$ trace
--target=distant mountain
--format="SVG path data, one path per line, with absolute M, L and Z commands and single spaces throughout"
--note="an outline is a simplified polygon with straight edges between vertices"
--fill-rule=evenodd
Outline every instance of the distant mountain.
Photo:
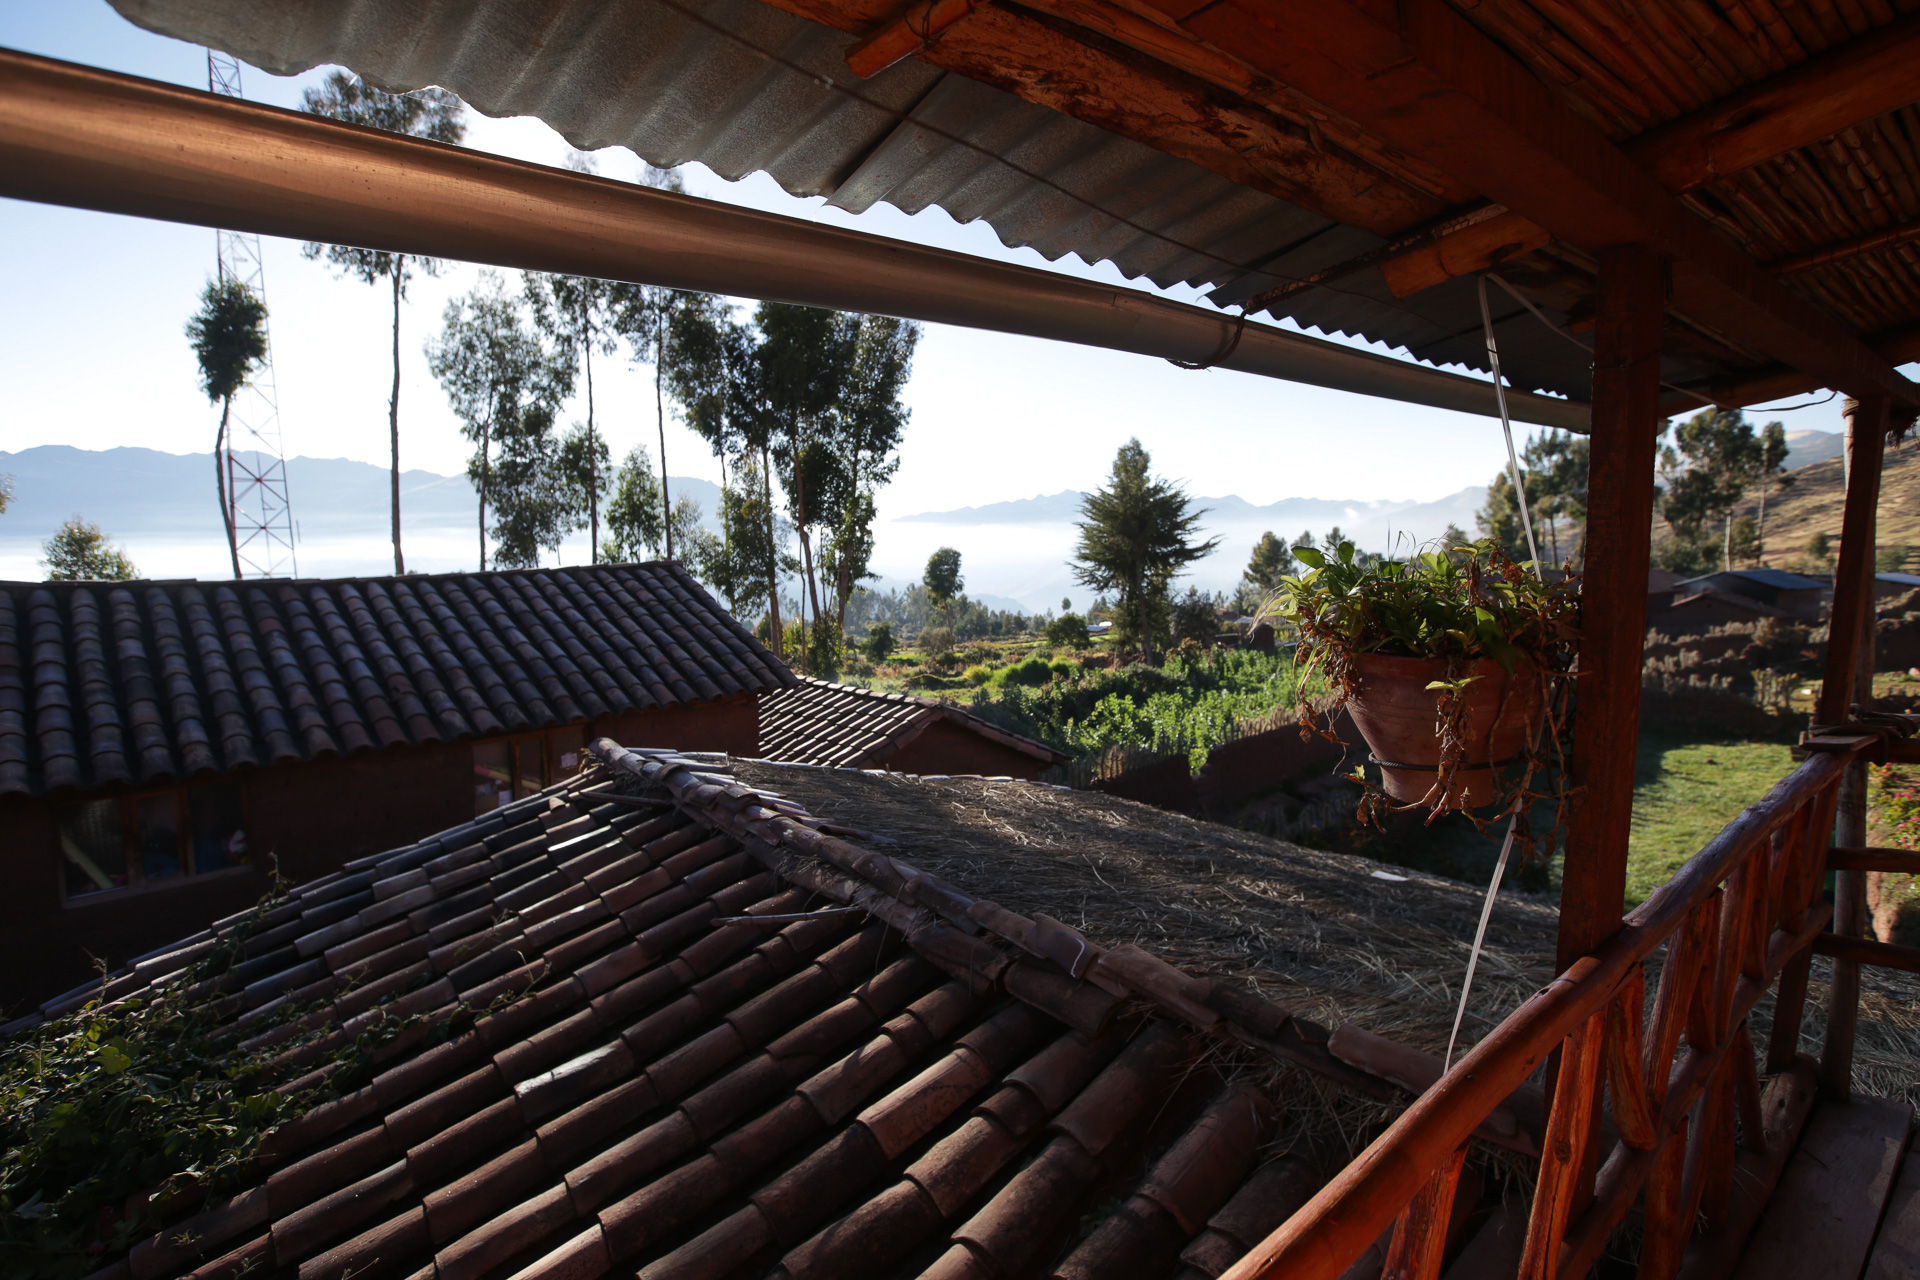
M 1785 438 L 1790 450 L 1785 463 L 1786 469 L 1793 470 L 1841 456 L 1844 451 L 1844 436 L 1840 433 L 1808 429 L 1787 432 Z
M 0 455 L 0 472 L 15 478 L 14 500 L 0 525 L 0 537 L 45 538 L 64 521 L 79 514 L 101 525 L 116 539 L 202 533 L 219 528 L 212 454 L 177 455 L 133 446 L 92 452 L 70 446 L 48 445 Z M 289 492 L 301 539 L 386 531 L 390 504 L 390 474 L 385 467 L 351 460 L 296 457 L 286 462 Z M 423 531 L 473 528 L 477 521 L 477 494 L 465 475 L 447 476 L 423 470 L 402 470 L 403 529 Z M 719 488 L 711 482 L 689 477 L 668 477 L 672 494 L 688 493 L 701 503 L 707 524 L 717 533 Z
M 1259 506 L 1234 495 L 1194 498 L 1194 505 L 1206 511 L 1202 526 L 1209 530 L 1254 526 L 1291 538 L 1306 530 L 1319 537 L 1335 525 L 1366 548 L 1383 550 L 1403 532 L 1421 542 L 1438 536 L 1450 522 L 1471 533 L 1476 512 L 1485 503 L 1485 487 L 1473 486 L 1431 502 L 1391 501 L 1352 501 L 1312 498 L 1290 498 Z M 957 526 L 1016 525 L 1059 525 L 1078 521 L 1086 494 L 1066 489 L 1059 493 L 940 512 L 930 512 L 895 518 L 897 523 L 947 524 Z

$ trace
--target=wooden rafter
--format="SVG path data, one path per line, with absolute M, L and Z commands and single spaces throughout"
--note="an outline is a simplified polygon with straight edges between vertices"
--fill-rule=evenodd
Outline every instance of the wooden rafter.
M 957 0 L 941 5 L 920 0 L 904 14 L 895 0 L 768 0 L 773 6 L 841 31 L 866 37 L 854 49 L 878 52 L 855 60 L 870 71 L 904 48 L 925 42 L 917 57 L 1191 162 L 1222 176 L 1336 221 L 1385 235 L 1431 220 L 1471 194 L 1445 180 L 1432 167 L 1382 146 L 1351 122 L 1338 121 L 1275 86 L 1224 86 L 1195 69 L 1158 62 L 1098 33 L 1065 34 L 1045 16 L 984 3 L 970 8 Z M 916 34 L 933 22 L 930 42 Z
M 1791 294 L 1702 220 L 1682 208 L 1648 173 L 1442 0 L 1407 0 L 1393 13 L 1339 0 L 1225 0 L 1186 16 L 1181 0 L 1165 0 L 1167 15 L 1198 39 L 1235 50 L 1260 71 L 1349 117 L 1395 146 L 1424 156 L 1485 196 L 1526 217 L 1586 254 L 1629 243 L 1645 243 L 1673 259 L 1671 304 L 1732 337 L 1852 395 L 1887 394 L 1904 403 L 1920 400 L 1920 390 L 1828 315 Z

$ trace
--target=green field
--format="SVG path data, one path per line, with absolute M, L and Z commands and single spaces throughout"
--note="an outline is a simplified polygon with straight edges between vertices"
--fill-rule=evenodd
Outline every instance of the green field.
M 1780 742 L 1748 741 L 1689 742 L 1669 734 L 1645 734 L 1639 744 L 1627 890 L 1629 904 L 1641 902 L 1746 806 L 1759 799 L 1794 767 L 1789 746 Z

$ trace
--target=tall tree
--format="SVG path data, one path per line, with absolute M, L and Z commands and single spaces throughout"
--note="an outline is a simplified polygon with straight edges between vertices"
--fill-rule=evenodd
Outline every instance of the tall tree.
M 228 277 L 208 284 L 202 294 L 201 309 L 187 322 L 186 331 L 198 360 L 202 392 L 222 407 L 214 451 L 217 491 L 235 579 L 242 576 L 237 552 L 237 535 L 226 489 L 227 473 L 226 456 L 231 447 L 228 435 L 232 400 L 267 355 L 266 306 L 244 283 Z
M 943 610 L 947 615 L 948 630 L 952 629 L 952 605 L 964 586 L 964 580 L 961 575 L 961 553 L 952 547 L 941 547 L 929 557 L 923 576 L 922 584 L 932 605 Z
M 637 444 L 629 452 L 616 474 L 606 516 L 608 538 L 604 552 L 605 561 L 613 563 L 633 562 L 656 553 L 666 533 L 665 514 L 651 457 L 644 444 Z
M 1099 592 L 1117 591 L 1122 611 L 1130 609 L 1138 619 L 1143 659 L 1152 662 L 1152 619 L 1156 602 L 1164 605 L 1168 585 L 1186 566 L 1213 552 L 1220 539 L 1194 540 L 1204 511 L 1192 509 L 1186 493 L 1177 484 L 1152 476 L 1150 456 L 1137 439 L 1131 439 L 1119 449 L 1107 485 L 1084 499 L 1079 537 L 1071 568 L 1078 582 Z
M 111 545 L 99 526 L 77 516 L 65 522 L 57 533 L 43 544 L 44 559 L 41 565 L 48 571 L 48 581 L 111 580 L 130 580 L 137 577 L 137 569 L 122 549 Z
M 1706 521 L 1716 519 L 1723 522 L 1723 569 L 1732 569 L 1732 525 L 1734 512 L 1760 467 L 1762 446 L 1741 411 L 1713 408 L 1697 414 L 1674 429 L 1674 444 L 1663 447 L 1660 467 L 1667 482 L 1661 513 L 1678 534 L 1689 540 L 1697 539 Z
M 537 568 L 542 550 L 557 553 L 566 534 L 580 527 L 576 492 L 572 491 L 563 454 L 566 442 L 554 429 L 555 404 L 541 399 L 522 403 L 516 412 L 495 423 L 499 452 L 491 476 L 495 513 L 492 531 L 498 568 Z
M 488 271 L 469 294 L 446 304 L 442 332 L 427 344 L 429 366 L 440 383 L 467 439 L 477 446 L 467 471 L 479 495 L 479 564 L 483 572 L 487 564 L 487 510 L 496 488 L 494 448 L 512 454 L 512 473 L 505 481 L 524 512 L 538 509 L 538 503 L 529 506 L 547 480 L 539 473 L 555 413 L 573 379 L 573 369 L 563 353 L 552 351 L 527 329 L 519 300 L 507 294 L 498 275 Z M 515 557 L 525 553 L 525 538 L 516 535 Z M 530 521 L 529 528 L 543 529 L 542 518 Z
M 301 104 L 306 111 L 356 125 L 452 144 L 462 142 L 466 132 L 464 105 L 457 96 L 437 87 L 396 95 L 375 88 L 353 76 L 336 70 L 318 87 L 304 92 Z M 390 469 L 391 527 L 396 575 L 405 573 L 401 531 L 400 470 L 398 412 L 400 393 L 400 308 L 406 292 L 410 269 L 434 276 L 440 267 L 436 259 L 347 246 L 307 243 L 302 252 L 309 258 L 323 257 L 345 274 L 372 285 L 383 279 L 390 281 L 392 294 L 392 383 L 390 399 Z
M 679 357 L 674 319 L 683 309 L 696 308 L 704 312 L 727 304 L 699 295 L 655 286 L 618 285 L 618 304 L 614 320 L 615 329 L 629 340 L 633 362 L 653 365 L 656 400 L 656 423 L 660 452 L 660 499 L 667 558 L 674 558 L 674 534 L 669 514 L 672 505 L 667 469 L 664 402 L 669 369 Z M 684 196 L 685 186 L 676 172 L 645 164 L 640 177 L 641 185 Z
M 1778 421 L 1766 423 L 1761 432 L 1755 479 L 1759 487 L 1759 506 L 1755 529 L 1755 559 L 1764 564 L 1764 531 L 1768 496 L 1772 490 L 1790 488 L 1795 482 L 1794 477 L 1786 472 L 1785 463 L 1790 452 L 1785 436 L 1784 425 Z
M 592 359 L 595 353 L 609 355 L 617 348 L 617 323 L 634 287 L 610 281 L 573 276 L 558 276 L 524 272 L 524 288 L 536 325 L 548 335 L 558 350 L 569 359 L 577 359 L 584 372 L 587 408 L 583 439 L 570 455 L 581 467 L 569 486 L 585 504 L 585 525 L 590 535 L 590 563 L 598 562 L 601 495 L 610 474 L 602 460 L 609 456 L 605 444 L 597 441 Z

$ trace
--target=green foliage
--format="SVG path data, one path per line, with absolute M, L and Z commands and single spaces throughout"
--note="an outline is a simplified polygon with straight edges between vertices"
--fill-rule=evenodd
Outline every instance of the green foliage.
M 613 475 L 607 446 L 597 433 L 592 365 L 593 354 L 611 355 L 617 346 L 616 324 L 627 298 L 637 286 L 594 278 L 523 272 L 523 288 L 537 329 L 547 335 L 559 356 L 570 364 L 577 358 L 585 372 L 587 417 L 563 442 L 560 464 L 564 475 L 560 490 L 574 529 L 588 529 L 591 560 L 598 561 L 602 497 Z
M 952 652 L 954 645 L 954 636 L 952 630 L 942 627 L 930 627 L 922 630 L 918 636 L 917 647 L 925 657 L 943 657 Z
M 1075 613 L 1065 613 L 1047 623 L 1043 634 L 1048 644 L 1080 650 L 1088 648 L 1091 642 L 1087 632 L 1087 621 Z
M 1152 654 L 1155 635 L 1162 632 L 1167 592 L 1171 580 L 1189 564 L 1213 552 L 1220 540 L 1194 541 L 1204 510 L 1191 510 L 1187 495 L 1179 486 L 1150 474 L 1151 458 L 1135 438 L 1118 450 L 1107 485 L 1085 498 L 1079 536 L 1071 566 L 1077 581 L 1097 591 L 1119 593 L 1121 614 L 1135 627 L 1132 638 L 1143 653 Z
M 1525 490 L 1541 557 L 1553 563 L 1560 563 L 1575 550 L 1571 536 L 1563 548 L 1560 526 L 1563 519 L 1575 527 L 1584 523 L 1589 457 L 1588 441 L 1556 430 L 1529 437 L 1520 454 L 1521 482 Z M 1518 500 L 1510 472 L 1504 468 L 1488 485 L 1488 498 L 1476 518 L 1482 535 L 1498 544 L 1511 559 L 1525 562 L 1530 556 Z M 1464 535 L 1443 541 L 1443 547 L 1466 541 Z
M 807 645 L 806 650 L 808 670 L 810 674 L 823 679 L 832 679 L 838 672 L 844 658 L 844 648 L 840 631 L 835 619 L 828 615 L 812 620 L 807 629 Z
M 1357 563 L 1352 543 L 1342 543 L 1333 557 L 1308 548 L 1296 553 L 1309 570 L 1286 581 L 1281 612 L 1297 626 L 1314 657 L 1375 652 L 1425 658 L 1493 659 L 1509 670 L 1524 657 L 1544 666 L 1559 666 L 1554 657 L 1571 641 L 1578 608 L 1577 582 L 1548 582 L 1516 565 L 1490 539 L 1448 552 L 1423 552 L 1406 562 L 1384 561 L 1368 566 Z
M 446 304 L 441 334 L 427 344 L 428 366 L 440 383 L 467 439 L 477 446 L 467 470 L 480 498 L 481 564 L 485 568 L 485 531 L 489 504 L 496 506 L 495 538 L 502 542 L 501 561 L 508 565 L 534 564 L 542 547 L 556 547 L 568 528 L 570 514 L 558 467 L 561 449 L 553 434 L 554 418 L 575 376 L 572 361 L 529 332 L 520 300 L 507 295 L 497 274 L 487 270 L 471 293 Z
M 1246 582 L 1269 593 L 1277 590 L 1291 568 L 1293 557 L 1291 546 L 1267 530 L 1255 545 L 1243 577 Z
M 993 685 L 977 694 L 969 710 L 995 723 L 1076 756 L 1127 743 L 1190 750 L 1196 762 L 1231 737 L 1240 722 L 1264 717 L 1324 692 L 1324 684 L 1285 657 L 1235 649 L 1186 656 L 1176 653 L 1160 668 L 1137 663 L 1116 670 L 1082 669 L 1067 660 L 1049 664 L 1054 680 L 1042 686 L 1014 680 L 1008 667 Z
M 627 454 L 615 475 L 611 493 L 605 509 L 607 536 L 601 547 L 601 561 L 607 563 L 634 562 L 657 554 L 664 538 L 663 507 L 659 482 L 649 451 L 644 444 L 636 444 Z
M 110 545 L 99 526 L 77 516 L 64 523 L 59 531 L 43 543 L 42 567 L 47 570 L 49 581 L 76 581 L 87 580 L 120 581 L 135 579 L 139 574 L 134 564 L 121 548 Z
M 1057 677 L 1053 665 L 1038 656 L 1031 656 L 1016 663 L 1011 664 L 993 673 L 994 683 L 1003 686 L 1042 687 Z M 1062 663 L 1068 671 L 1074 670 L 1071 663 Z
M 371 1076 L 376 1049 L 424 1023 L 422 1018 L 375 1017 L 357 1038 L 324 1046 L 299 1072 L 332 1067 L 323 1084 L 288 1094 L 278 1091 L 285 1079 L 273 1058 L 336 1033 L 333 1022 L 303 1029 L 251 1053 L 237 1048 L 222 1009 L 250 922 L 242 920 L 235 934 L 170 981 L 164 1001 L 142 994 L 105 1006 L 98 1003 L 0 1042 L 0 1267 L 0 1274 L 30 1280 L 63 1280 L 88 1274 L 158 1228 L 183 1196 L 219 1193 L 258 1179 L 254 1159 L 264 1137 L 313 1106 L 363 1086 Z M 289 1002 L 254 1029 L 256 1034 L 310 1015 L 312 1006 Z M 470 1011 L 461 1008 L 429 1032 L 429 1043 L 471 1023 Z
M 243 283 L 230 277 L 208 284 L 202 294 L 200 310 L 187 322 L 186 331 L 199 364 L 201 389 L 214 404 L 229 400 L 248 380 L 267 355 L 266 305 Z
M 895 651 L 895 642 L 891 626 L 883 621 L 874 624 L 869 630 L 864 644 L 862 648 L 869 660 L 876 663 L 882 662 Z
M 1913 549 L 1906 544 L 1892 543 L 1879 546 L 1876 550 L 1876 572 L 1886 573 L 1903 571 Z
M 1691 578 L 1709 573 L 1720 567 L 1722 548 L 1716 541 L 1697 532 L 1690 535 L 1676 532 L 1658 548 L 1655 559 L 1659 567 Z
M 961 575 L 961 553 L 952 547 L 941 547 L 931 554 L 925 568 L 922 583 L 930 599 L 936 607 L 946 608 L 964 587 L 964 580 Z
M 967 683 L 976 687 L 984 686 L 993 678 L 994 672 L 992 668 L 983 664 L 976 664 L 967 668 L 963 674 L 963 678 Z
M 1175 643 L 1190 641 L 1201 644 L 1211 644 L 1221 631 L 1217 615 L 1219 605 L 1213 597 L 1190 586 L 1184 596 L 1172 606 L 1171 625 Z

